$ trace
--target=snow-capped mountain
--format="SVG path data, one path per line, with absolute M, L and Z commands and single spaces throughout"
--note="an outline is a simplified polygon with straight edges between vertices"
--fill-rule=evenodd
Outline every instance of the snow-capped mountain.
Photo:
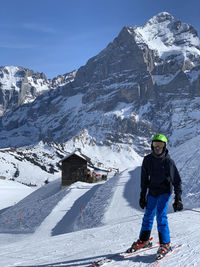
M 46 91 L 57 88 L 59 86 L 71 82 L 74 78 L 76 71 L 64 75 L 60 75 L 52 80 L 46 78 L 45 74 L 36 72 L 22 67 L 10 66 L 0 67 L 0 115 L 7 111 L 16 109 L 18 107 L 24 104 L 32 102 L 41 94 Z
M 47 91 L 36 98 L 33 102 L 22 105 L 15 110 L 5 113 L 0 122 L 0 141 L 1 147 L 29 145 L 36 143 L 41 140 L 58 142 L 62 143 L 68 141 L 84 129 L 88 130 L 90 136 L 94 137 L 98 145 L 123 144 L 128 144 L 142 156 L 149 148 L 148 143 L 152 135 L 156 132 L 163 132 L 168 136 L 171 146 L 175 146 L 199 134 L 200 128 L 199 97 L 200 69 L 200 42 L 195 29 L 190 25 L 177 20 L 168 13 L 164 12 L 152 17 L 143 27 L 124 27 L 116 38 L 103 50 L 96 56 L 90 59 L 86 65 L 77 70 L 72 76 L 68 83 L 60 85 L 56 89 Z

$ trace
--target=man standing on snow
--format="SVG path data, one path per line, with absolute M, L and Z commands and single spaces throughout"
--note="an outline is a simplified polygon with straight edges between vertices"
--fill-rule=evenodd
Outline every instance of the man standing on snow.
M 142 165 L 141 176 L 141 190 L 139 203 L 141 208 L 143 209 L 146 207 L 139 238 L 137 241 L 132 244 L 131 248 L 128 249 L 127 252 L 135 251 L 142 248 L 150 247 L 153 245 L 150 241 L 150 235 L 152 228 L 155 214 L 157 218 L 157 226 L 159 238 L 160 246 L 157 253 L 157 259 L 161 259 L 163 257 L 171 250 L 169 229 L 168 224 L 167 215 L 167 211 L 171 193 L 172 193 L 172 186 L 174 187 L 175 199 L 173 206 L 175 212 L 183 210 L 183 206 L 181 198 L 182 191 L 181 184 L 181 179 L 179 173 L 173 160 L 169 157 L 168 151 L 166 147 L 167 143 L 167 138 L 161 134 L 156 134 L 152 139 L 151 150 L 152 148 L 152 153 L 144 157 Z

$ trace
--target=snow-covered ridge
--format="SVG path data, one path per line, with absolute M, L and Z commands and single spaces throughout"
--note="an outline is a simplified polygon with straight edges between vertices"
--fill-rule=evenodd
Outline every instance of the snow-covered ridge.
M 161 12 L 159 13 L 151 18 L 151 19 L 146 22 L 144 27 L 149 24 L 150 25 L 154 24 L 154 25 L 164 22 L 168 21 L 170 22 L 174 20 L 174 18 L 170 13 L 166 12 Z
M 22 78 L 25 78 L 26 74 L 26 70 L 21 67 L 13 66 L 6 66 L 0 68 L 1 77 L 0 79 L 1 85 L 1 89 L 4 90 L 13 90 L 20 91 L 21 89 L 21 84 Z M 34 86 L 35 85 L 38 91 L 44 91 L 49 89 L 48 87 L 48 83 L 47 79 L 45 84 L 44 78 L 45 80 L 45 74 L 38 76 L 38 78 L 32 76 L 28 76 L 27 74 L 27 83 L 28 83 L 32 86 Z

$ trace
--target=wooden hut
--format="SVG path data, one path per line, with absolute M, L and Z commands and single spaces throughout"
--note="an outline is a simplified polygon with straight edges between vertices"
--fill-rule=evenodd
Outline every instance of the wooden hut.
M 77 181 L 90 182 L 89 180 L 88 171 L 88 166 L 90 162 L 90 158 L 84 155 L 79 151 L 81 150 L 77 150 L 72 153 L 68 155 L 62 159 L 62 187 L 68 186 L 69 185 Z

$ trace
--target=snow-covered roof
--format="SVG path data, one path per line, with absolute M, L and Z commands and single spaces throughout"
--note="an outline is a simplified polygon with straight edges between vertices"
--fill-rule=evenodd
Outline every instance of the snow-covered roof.
M 76 155 L 81 158 L 87 161 L 88 162 L 92 161 L 91 160 L 89 157 L 83 154 L 82 154 L 80 150 L 76 150 L 71 153 L 67 155 L 63 158 L 61 159 L 61 163 L 62 162 L 67 159 L 73 155 Z

